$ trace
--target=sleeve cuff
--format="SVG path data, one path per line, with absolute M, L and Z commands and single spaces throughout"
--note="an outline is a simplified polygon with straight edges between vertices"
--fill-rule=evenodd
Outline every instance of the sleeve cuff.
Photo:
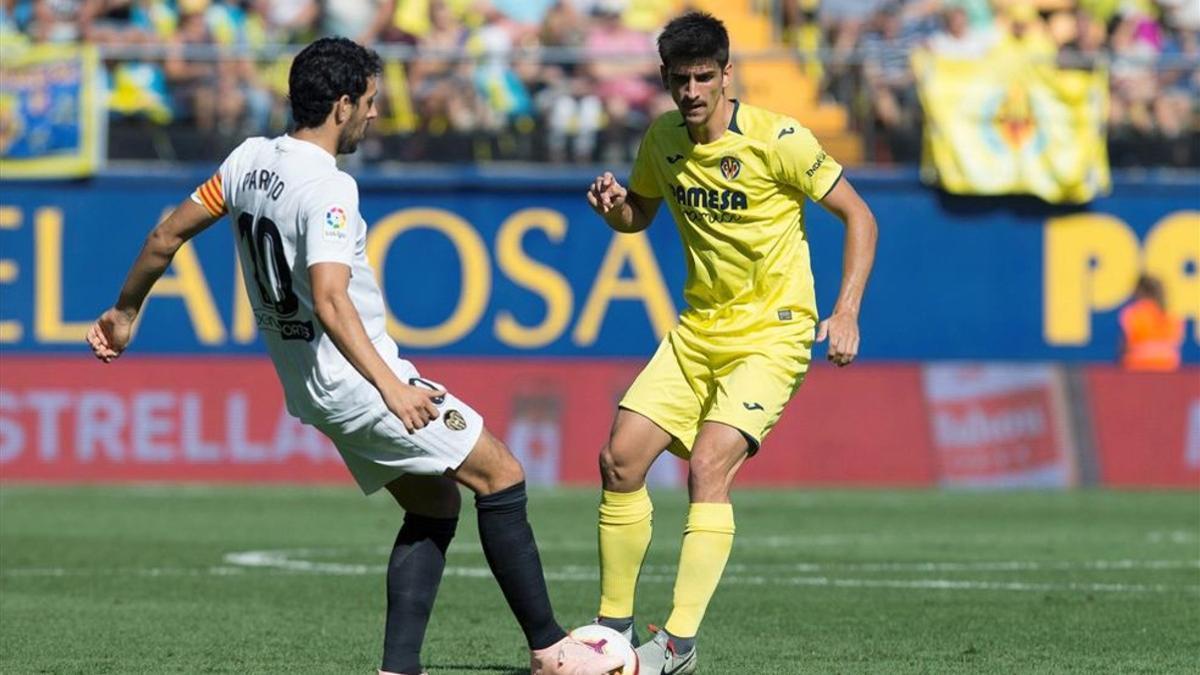
M 838 175 L 830 185 L 829 187 L 816 201 L 821 201 L 831 193 L 834 188 L 838 185 L 844 174 L 844 166 L 839 171 Z

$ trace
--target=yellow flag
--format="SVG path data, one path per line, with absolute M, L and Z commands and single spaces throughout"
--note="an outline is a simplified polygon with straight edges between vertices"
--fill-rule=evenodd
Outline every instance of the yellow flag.
M 1006 50 L 997 50 L 983 59 L 965 60 L 942 57 L 925 51 L 913 52 L 912 63 L 925 116 L 922 177 L 952 193 L 986 195 L 1031 194 L 1053 203 L 1084 203 L 1111 189 L 1105 134 L 1108 105 L 1107 71 L 1062 70 L 1053 64 Z

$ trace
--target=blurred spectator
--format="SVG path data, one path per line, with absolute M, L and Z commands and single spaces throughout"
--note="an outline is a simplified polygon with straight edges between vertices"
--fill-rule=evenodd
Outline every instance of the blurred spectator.
M 992 9 L 993 5 L 990 0 L 956 0 L 952 3 L 963 10 L 967 18 L 970 28 L 976 31 L 992 31 L 995 26 L 995 16 Z
M 646 33 L 655 33 L 663 27 L 670 19 L 683 11 L 681 5 L 686 4 L 678 0 L 626 0 L 622 18 L 624 24 L 630 29 Z
M 514 37 L 537 32 L 550 8 L 557 3 L 553 0 L 491 0 L 492 7 L 515 26 Z
M 480 62 L 476 65 L 473 79 L 478 95 L 485 105 L 486 115 L 483 119 L 484 127 L 491 131 L 501 131 L 521 118 L 532 114 L 532 104 L 524 85 L 512 67 L 514 47 L 514 39 L 509 27 L 494 14 L 489 14 L 488 21 L 472 36 L 471 47 L 479 52 Z M 530 35 L 523 30 L 517 35 Z
M 323 35 L 333 35 L 347 37 L 361 44 L 373 45 L 393 22 L 395 8 L 394 0 L 324 0 L 321 7 L 321 31 Z
M 307 43 L 314 35 L 314 29 L 320 8 L 315 0 L 254 0 L 255 13 L 261 18 L 265 38 L 271 42 L 286 43 Z
M 909 162 L 917 160 L 920 146 L 920 132 L 919 113 L 913 75 L 909 62 L 909 52 L 932 32 L 930 17 L 917 13 L 906 13 L 901 3 L 893 2 L 881 8 L 872 25 L 861 41 L 859 51 L 863 59 L 863 75 L 874 124 L 885 140 L 891 161 Z
M 422 99 L 443 80 L 452 76 L 459 67 L 460 61 L 454 57 L 465 48 L 468 35 L 467 29 L 441 0 L 433 0 L 427 4 L 430 17 L 427 27 L 419 38 L 417 56 L 410 62 L 409 75 L 415 97 Z
M 1033 4 L 1025 0 L 1019 0 L 1008 6 L 1004 27 L 1000 34 L 998 49 L 1007 50 L 1009 59 L 1022 57 L 1045 63 L 1052 63 L 1057 54 L 1057 46 L 1051 38 L 1045 25 Z
M 1178 167 L 1200 164 L 1200 110 L 1196 109 L 1200 101 L 1200 69 L 1195 64 L 1200 63 L 1200 30 L 1166 30 L 1164 45 L 1158 68 L 1158 94 L 1152 104 L 1159 151 L 1148 159 L 1155 164 Z
M 559 161 L 630 160 L 644 124 L 671 104 L 661 85 L 652 34 L 688 0 L 0 0 L 0 37 L 8 44 L 19 42 L 89 42 L 103 47 L 113 134 L 128 133 L 108 147 L 120 157 L 216 158 L 227 139 L 286 125 L 287 71 L 295 46 L 332 32 L 379 46 L 384 56 L 380 120 L 361 157 L 464 162 L 495 157 Z M 818 82 L 822 105 L 843 105 L 870 162 L 915 162 L 919 150 L 921 112 L 909 63 L 909 50 L 919 43 L 944 56 L 971 60 L 997 50 L 1070 68 L 1104 68 L 1110 73 L 1109 154 L 1113 166 L 1200 166 L 1200 0 L 995 0 L 859 0 L 758 0 L 744 4 L 779 23 L 754 50 L 788 48 L 800 57 L 809 80 Z
M 83 36 L 83 29 L 89 17 L 85 12 L 88 4 L 87 0 L 34 0 L 31 21 L 29 31 L 36 42 L 51 42 L 66 43 L 79 41 Z
M 1128 153 L 1141 153 L 1153 146 L 1155 135 L 1154 105 L 1159 92 L 1155 66 L 1162 48 L 1162 33 L 1156 21 L 1138 9 L 1123 10 L 1115 17 L 1110 39 L 1112 55 L 1111 78 L 1110 129 L 1118 147 L 1117 163 L 1129 161 L 1122 156 Z
M 464 136 L 473 132 L 482 122 L 481 104 L 476 97 L 472 73 L 472 65 L 464 56 L 470 34 L 446 3 L 440 0 L 430 0 L 429 5 L 429 26 L 417 44 L 417 57 L 410 63 L 409 81 L 418 120 L 418 135 L 402 150 L 404 158 L 416 158 L 429 149 L 432 139 L 452 135 L 442 143 L 441 153 L 444 159 L 463 161 L 471 158 L 469 146 L 462 143 Z
M 593 7 L 593 21 L 584 42 L 584 52 L 587 58 L 585 71 L 590 81 L 590 88 L 601 100 L 607 119 L 605 144 L 609 160 L 631 161 L 635 152 L 633 144 L 645 122 L 651 101 L 662 88 L 653 41 L 648 34 L 628 28 L 622 21 L 622 13 L 625 7 L 623 0 L 599 0 Z
M 942 12 L 943 29 L 933 35 L 929 42 L 929 47 L 932 52 L 945 57 L 960 59 L 980 59 L 996 46 L 997 37 L 993 28 L 976 28 L 972 27 L 965 8 L 958 4 L 950 4 Z
M 1076 10 L 1074 17 L 1074 25 L 1059 50 L 1058 58 L 1059 66 L 1065 68 L 1090 70 L 1101 64 L 1105 54 L 1104 47 L 1106 36 L 1103 25 L 1097 21 L 1085 10 Z
M 780 10 L 782 21 L 781 29 L 784 41 L 792 45 L 800 56 L 806 74 L 819 82 L 825 75 L 820 51 L 824 45 L 824 35 L 817 16 L 817 11 L 820 4 L 819 0 L 783 0 Z
M 1192 0 L 1158 0 L 1157 4 L 1164 14 L 1164 22 L 1185 33 L 1189 33 L 1194 37 L 1200 30 L 1200 4 Z
M 205 17 L 207 6 L 206 0 L 185 0 L 178 5 L 178 24 L 171 40 L 171 46 L 165 64 L 165 71 L 173 100 L 173 107 L 180 117 L 194 123 L 197 128 L 203 131 L 215 130 L 218 75 L 218 64 L 212 57 L 201 59 L 190 56 L 188 52 L 189 47 L 208 45 L 212 38 Z
M 0 39 L 6 45 L 15 45 L 27 43 L 28 38 L 23 29 L 30 21 L 30 6 L 25 3 L 19 3 L 15 0 L 0 0 Z
M 547 155 L 551 162 L 563 162 L 569 157 L 578 162 L 591 162 L 597 145 L 597 136 L 603 120 L 603 104 L 578 64 L 567 62 L 546 65 L 543 70 L 544 86 L 537 96 L 539 108 L 545 112 L 547 131 Z M 543 47 L 577 49 L 583 46 L 586 36 L 588 16 L 582 15 L 574 2 L 560 0 L 548 12 L 542 27 L 541 40 Z
M 1173 371 L 1179 368 L 1181 358 L 1180 354 L 1184 336 L 1184 321 L 1167 313 L 1162 283 L 1153 277 L 1144 274 L 1137 281 L 1133 301 L 1119 312 L 1121 335 L 1118 351 L 1120 363 L 1126 370 L 1139 371 Z

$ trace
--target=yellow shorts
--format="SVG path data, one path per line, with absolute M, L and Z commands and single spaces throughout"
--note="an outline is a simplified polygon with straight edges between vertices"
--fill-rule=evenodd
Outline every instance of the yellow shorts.
M 705 422 L 720 422 L 740 430 L 750 442 L 750 454 L 757 452 L 759 445 L 778 420 L 784 408 L 804 380 L 810 361 L 814 332 L 812 322 L 802 325 L 793 325 L 756 334 L 752 342 L 745 337 L 707 336 L 681 325 L 672 330 L 662 341 L 656 353 L 631 386 L 619 405 L 647 417 L 674 437 L 670 451 L 684 459 L 688 458 L 701 425 Z

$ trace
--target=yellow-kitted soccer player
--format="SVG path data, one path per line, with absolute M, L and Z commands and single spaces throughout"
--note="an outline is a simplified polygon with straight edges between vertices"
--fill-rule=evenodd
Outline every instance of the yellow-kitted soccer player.
M 735 529 L 729 489 L 739 468 L 758 448 L 807 374 L 813 340 L 829 339 L 828 358 L 841 367 L 853 362 L 859 348 L 858 311 L 874 257 L 877 229 L 872 213 L 808 129 L 793 119 L 726 98 L 732 75 L 727 31 L 719 20 L 705 13 L 688 13 L 668 23 L 658 39 L 663 81 L 679 109 L 655 119 L 642 141 L 627 191 L 609 172 L 597 178 L 588 191 L 589 203 L 613 230 L 629 233 L 646 229 L 665 200 L 680 233 L 687 265 L 686 309 L 620 403 L 609 441 L 601 453 L 603 492 L 599 516 L 601 598 L 597 621 L 636 639 L 633 623 L 635 584 L 650 540 L 652 507 L 644 482 L 652 462 L 667 448 L 689 462 L 689 505 L 671 614 L 652 642 L 638 648 L 644 671 L 650 675 L 692 673 L 696 667 L 695 635 L 728 559 Z M 804 215 L 805 199 L 817 201 L 845 223 L 846 233 L 842 286 L 832 315 L 818 323 Z

